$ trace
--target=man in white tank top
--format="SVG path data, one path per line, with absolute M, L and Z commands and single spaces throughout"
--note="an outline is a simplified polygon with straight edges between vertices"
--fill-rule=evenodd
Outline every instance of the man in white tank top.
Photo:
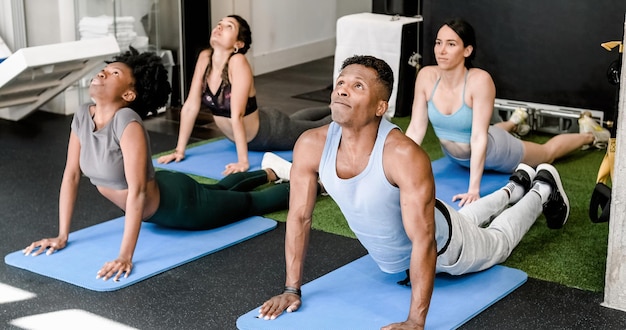
M 284 311 L 293 312 L 300 308 L 304 259 L 308 243 L 319 178 L 329 194 L 337 203 L 353 231 L 383 272 L 394 273 L 408 270 L 412 293 L 407 321 L 389 325 L 383 329 L 406 328 L 423 329 L 430 303 L 436 272 L 459 274 L 485 269 L 505 260 L 540 214 L 544 212 L 551 228 L 560 228 L 567 220 L 569 205 L 557 172 L 551 165 L 542 164 L 535 170 L 527 165 L 520 166 L 506 186 L 458 211 L 435 199 L 435 188 L 430 159 L 426 153 L 394 125 L 383 119 L 393 84 L 393 73 L 384 61 L 370 56 L 355 56 L 345 60 L 331 96 L 332 124 L 306 131 L 299 139 L 294 150 L 290 179 L 291 188 L 285 240 L 286 278 L 284 292 L 263 303 L 259 317 L 273 320 Z

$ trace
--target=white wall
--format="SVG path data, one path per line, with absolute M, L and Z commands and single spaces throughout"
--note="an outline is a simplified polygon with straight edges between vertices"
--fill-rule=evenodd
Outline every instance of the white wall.
M 2 34 L 3 39 L 11 51 L 14 52 L 21 48 L 26 47 L 27 43 L 25 21 L 23 10 L 24 4 L 24 0 L 0 0 L 0 34 Z
M 334 38 L 334 28 L 336 16 L 335 0 L 323 0 L 299 2 L 290 0 L 255 0 L 252 5 L 252 15 L 251 20 L 255 27 L 254 56 L 261 56 L 277 51 L 296 47 L 320 41 Z
M 26 24 L 26 31 L 28 43 L 28 46 L 36 46 L 57 43 L 61 42 L 60 33 L 60 17 L 58 7 L 58 1 L 40 0 L 30 0 L 24 1 L 24 5 Z
M 58 0 L 54 1 L 46 0 L 24 0 L 24 13 L 26 25 L 26 35 L 28 47 L 38 46 L 71 41 L 76 40 L 74 6 L 73 0 Z M 51 112 L 63 114 L 69 114 L 74 112 L 77 107 L 80 100 L 77 90 L 74 86 L 70 86 L 65 92 L 55 97 L 43 105 L 41 109 Z
M 0 36 L 3 40 L 9 49 L 13 52 L 15 51 L 14 46 L 13 25 L 13 21 L 11 13 L 12 10 L 10 0 L 0 0 Z
M 58 0 L 54 1 L 46 0 L 29 0 L 24 2 L 24 8 L 26 24 L 26 31 L 28 46 L 37 46 L 63 42 L 68 42 L 76 40 L 76 36 L 74 2 L 73 0 Z M 29 24 L 29 22 L 37 22 L 34 24 Z
M 372 12 L 372 0 L 336 0 L 336 18 L 338 18 L 350 14 L 365 12 Z

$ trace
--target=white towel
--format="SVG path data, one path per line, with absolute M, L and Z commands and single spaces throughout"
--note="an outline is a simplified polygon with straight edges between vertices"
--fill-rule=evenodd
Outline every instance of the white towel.
M 106 15 L 101 15 L 96 17 L 91 17 L 87 16 L 80 19 L 79 25 L 94 25 L 98 26 L 103 25 L 112 25 L 114 21 L 120 24 L 132 24 L 135 22 L 135 18 L 131 16 L 122 16 L 114 18 L 114 17 Z
M 422 18 L 397 16 L 369 13 L 360 13 L 340 17 L 337 21 L 336 49 L 334 62 L 333 81 L 336 81 L 341 65 L 345 59 L 354 55 L 369 55 L 374 56 L 387 62 L 393 70 L 394 76 L 394 82 L 392 94 L 389 101 L 389 108 L 387 112 L 388 116 L 393 117 L 395 112 L 401 54 L 402 30 L 405 24 L 417 22 L 421 22 Z
M 88 39 L 101 38 L 107 36 L 111 36 L 115 35 L 121 51 L 127 50 L 129 45 L 136 40 L 137 34 L 134 30 L 135 17 L 130 16 L 114 17 L 106 15 L 100 15 L 102 16 L 92 17 L 87 16 L 82 18 L 79 22 L 79 32 L 81 40 Z
M 82 18 L 79 22 L 79 31 L 88 31 L 92 33 L 98 33 L 105 34 L 113 31 L 117 28 L 117 31 L 124 30 L 134 30 L 134 26 L 135 18 L 131 16 L 117 17 L 114 19 L 112 16 L 102 15 L 95 17 L 91 17 L 87 16 Z M 116 24 L 114 27 L 114 23 Z
M 107 36 L 114 36 L 114 32 L 104 33 L 98 33 L 84 32 L 80 34 L 81 39 L 86 39 L 101 38 Z M 119 32 L 119 30 L 115 37 L 119 40 L 117 41 L 124 39 L 135 39 L 137 35 L 137 33 L 133 31 L 127 32 Z

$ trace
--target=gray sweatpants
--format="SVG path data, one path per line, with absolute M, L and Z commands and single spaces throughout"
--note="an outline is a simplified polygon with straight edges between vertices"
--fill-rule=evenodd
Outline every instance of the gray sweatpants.
M 507 208 L 509 202 L 508 193 L 500 188 L 499 190 L 457 210 L 445 204 L 448 209 L 452 226 L 452 234 L 449 245 L 446 251 L 437 258 L 436 272 L 444 272 L 453 275 L 458 275 L 483 270 L 505 261 L 542 212 L 542 202 L 539 194 L 530 190 L 522 199 L 512 206 Z
M 486 169 L 506 173 L 513 173 L 521 162 L 524 155 L 524 146 L 522 140 L 518 139 L 508 132 L 497 126 L 491 125 L 488 131 L 488 138 L 486 155 L 484 167 Z M 443 153 L 451 159 L 455 163 L 468 168 L 470 167 L 470 159 L 464 159 L 456 158 L 444 148 L 442 146 Z

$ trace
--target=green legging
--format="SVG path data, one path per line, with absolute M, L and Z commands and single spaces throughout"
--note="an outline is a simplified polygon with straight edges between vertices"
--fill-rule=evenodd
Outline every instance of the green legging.
M 261 215 L 288 208 L 289 190 L 289 183 L 276 184 L 261 190 L 253 190 L 268 182 L 267 173 L 263 170 L 248 172 L 236 173 L 227 176 L 215 184 L 202 184 L 183 173 L 167 171 L 157 171 L 155 175 L 160 191 L 160 204 L 155 214 L 145 221 L 172 228 L 191 230 L 202 230 L 220 227 L 255 215 Z

